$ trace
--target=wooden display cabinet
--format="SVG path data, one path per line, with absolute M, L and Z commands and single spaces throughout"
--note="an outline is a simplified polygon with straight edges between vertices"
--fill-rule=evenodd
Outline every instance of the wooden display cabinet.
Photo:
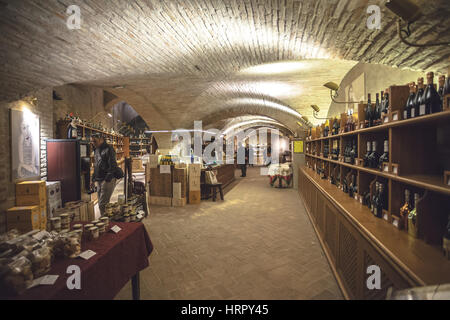
M 340 171 L 340 182 L 353 171 L 357 173 L 358 201 L 351 199 L 328 181 L 321 180 L 313 170 L 303 168 L 300 175 L 299 192 L 305 200 L 303 189 L 310 189 L 308 197 L 318 199 L 322 197 L 332 204 L 321 209 L 321 203 L 312 203 L 304 200 L 317 232 L 323 243 L 334 269 L 341 279 L 341 286 L 348 292 L 348 297 L 366 298 L 363 287 L 357 290 L 352 289 L 344 278 L 345 271 L 339 265 L 339 232 L 337 232 L 337 249 L 327 244 L 327 239 L 336 238 L 326 226 L 328 217 L 337 216 L 337 220 L 354 220 L 353 227 L 363 238 L 370 239 L 366 247 L 384 258 L 384 263 L 390 271 L 389 279 L 396 278 L 400 286 L 428 285 L 450 280 L 450 266 L 442 252 L 442 240 L 447 222 L 447 216 L 450 211 L 450 186 L 447 181 L 449 172 L 448 159 L 450 140 L 447 134 L 450 123 L 450 110 L 406 120 L 392 121 L 375 127 L 359 129 L 318 140 L 312 139 L 306 143 L 311 144 L 329 139 L 331 153 L 333 139 L 339 139 L 341 155 L 344 151 L 345 143 L 351 139 L 357 139 L 358 151 L 358 158 L 362 159 L 366 152 L 366 142 L 376 140 L 379 154 L 383 153 L 384 139 L 389 141 L 389 153 L 388 172 L 324 158 L 317 154 L 305 153 L 307 163 L 325 162 L 330 164 L 329 173 L 335 178 Z M 392 224 L 398 223 L 400 209 L 403 205 L 405 188 L 411 191 L 411 202 L 415 193 L 420 194 L 417 239 L 405 230 L 400 230 Z M 372 192 L 376 181 L 381 181 L 385 186 L 387 196 L 386 207 L 383 211 L 383 219 L 378 219 L 371 214 L 370 209 L 362 205 L 362 197 L 368 190 Z

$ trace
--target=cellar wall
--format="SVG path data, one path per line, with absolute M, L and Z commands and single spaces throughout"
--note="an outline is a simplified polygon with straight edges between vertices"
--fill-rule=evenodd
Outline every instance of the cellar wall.
M 14 205 L 15 201 L 15 186 L 11 176 L 11 138 L 10 115 L 10 109 L 20 109 L 27 108 L 35 114 L 39 116 L 40 120 L 40 130 L 41 148 L 40 152 L 41 164 L 41 177 L 45 178 L 47 173 L 45 157 L 46 149 L 45 139 L 52 138 L 54 134 L 53 119 L 53 109 L 52 88 L 45 88 L 28 94 L 24 99 L 12 102 L 0 102 L 0 138 L 2 142 L 0 145 L 0 233 L 5 232 L 5 211 Z M 29 103 L 32 97 L 38 99 L 32 104 Z
M 363 63 L 358 63 L 348 72 L 339 85 L 337 101 L 348 101 L 348 88 L 351 84 L 355 88 L 361 85 L 365 88 L 364 93 L 364 101 L 366 101 L 368 92 L 372 94 L 372 101 L 375 101 L 375 94 L 392 85 L 403 85 L 413 81 L 417 82 L 417 77 L 425 77 L 425 73 L 418 72 L 382 65 Z M 333 117 L 338 116 L 343 113 L 348 109 L 348 104 L 339 104 L 331 102 L 327 117 Z M 355 96 L 356 101 L 360 101 L 361 96 Z M 364 82 L 363 84 L 358 82 L 360 81 Z M 437 82 L 437 77 L 434 81 Z
M 108 117 L 107 113 L 104 109 L 104 91 L 100 88 L 77 85 L 65 85 L 54 88 L 56 95 L 63 100 L 54 100 L 54 116 L 56 120 L 58 120 L 65 117 L 67 113 L 73 112 L 75 116 L 85 120 L 89 120 L 95 118 L 92 122 L 101 122 L 103 126 L 109 128 L 112 124 L 112 120 Z

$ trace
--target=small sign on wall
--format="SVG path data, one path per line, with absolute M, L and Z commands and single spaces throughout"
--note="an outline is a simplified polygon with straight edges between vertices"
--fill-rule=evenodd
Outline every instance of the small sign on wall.
M 303 153 L 304 151 L 304 142 L 299 140 L 298 141 L 294 141 L 293 144 L 294 144 L 293 149 L 294 149 L 294 153 Z

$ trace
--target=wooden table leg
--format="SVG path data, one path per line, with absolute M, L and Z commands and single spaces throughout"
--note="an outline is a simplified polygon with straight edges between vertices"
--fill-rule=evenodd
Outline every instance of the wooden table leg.
M 140 276 L 138 271 L 132 278 L 131 280 L 132 282 L 132 296 L 133 300 L 140 300 Z

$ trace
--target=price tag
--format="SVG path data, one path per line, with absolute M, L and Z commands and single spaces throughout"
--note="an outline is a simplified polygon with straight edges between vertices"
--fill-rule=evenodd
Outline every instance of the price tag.
M 118 232 L 122 230 L 119 226 L 115 225 L 109 230 L 111 230 L 115 233 L 117 234 Z
M 384 214 L 383 219 L 387 221 L 388 221 L 388 215 L 386 214 Z
M 39 278 L 33 280 L 32 284 L 28 287 L 28 289 L 39 285 L 53 285 L 56 281 L 58 279 L 59 275 L 46 275 Z
M 398 220 L 394 219 L 392 223 L 394 226 L 398 228 Z
M 83 252 L 78 256 L 86 260 L 88 260 L 94 256 L 95 254 L 96 256 L 96 252 L 95 252 L 91 250 L 87 250 Z
M 414 118 L 415 116 L 415 109 L 411 109 L 411 118 Z
M 160 173 L 163 174 L 170 174 L 171 172 L 171 166 L 169 165 L 160 165 Z

